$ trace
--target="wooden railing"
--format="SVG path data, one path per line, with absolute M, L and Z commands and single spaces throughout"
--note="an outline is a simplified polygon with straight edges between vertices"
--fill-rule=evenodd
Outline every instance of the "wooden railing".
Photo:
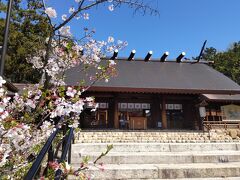
M 61 128 L 57 124 L 56 129 L 50 136 L 43 147 L 38 155 L 34 161 L 32 165 L 24 179 L 25 180 L 30 180 L 35 179 L 35 177 L 39 175 L 39 170 L 43 161 L 43 159 L 47 156 L 48 156 L 48 160 L 47 158 L 48 163 L 51 162 L 53 162 L 55 159 L 59 163 L 66 161 L 69 163 L 71 163 L 71 146 L 74 141 L 74 132 L 73 134 L 74 129 L 72 127 L 67 129 L 68 128 Z M 58 150 L 60 149 L 53 149 L 53 142 L 56 137 L 58 133 L 63 132 L 64 137 L 62 143 L 62 150 L 61 157 L 59 158 L 57 158 Z M 57 170 L 55 174 L 55 180 L 60 180 L 61 178 L 62 171 L 61 170 Z M 43 171 L 46 172 L 46 169 Z M 67 127 L 66 124 L 65 127 Z M 68 158 L 67 156 L 68 154 Z
M 216 129 L 223 129 L 221 128 L 228 129 L 240 129 L 240 121 L 203 121 L 203 125 L 207 130 Z

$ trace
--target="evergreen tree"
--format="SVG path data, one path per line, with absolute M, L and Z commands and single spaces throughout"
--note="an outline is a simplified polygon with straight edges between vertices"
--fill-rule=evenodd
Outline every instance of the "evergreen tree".
M 217 52 L 217 51 L 214 47 L 206 48 L 203 54 L 203 59 L 210 61 L 214 61 L 214 63 L 212 66 L 213 68 L 227 76 L 231 79 L 239 84 L 240 84 L 240 41 L 238 42 L 234 42 L 230 47 L 230 48 L 225 51 L 221 52 Z
M 27 63 L 26 58 L 37 52 L 45 47 L 45 41 L 49 34 L 49 25 L 46 16 L 43 16 L 43 6 L 40 0 L 14 0 L 11 16 L 11 19 L 9 37 L 7 55 L 5 63 L 5 67 L 4 74 L 7 78 L 11 79 L 11 82 L 35 83 L 39 81 L 40 77 L 40 73 L 33 69 L 31 64 Z M 5 17 L 0 17 L 0 31 L 1 33 L 0 40 L 1 45 L 3 41 L 3 35 L 5 23 Z M 7 8 L 7 4 L 3 2 L 0 2 L 0 12 L 6 12 Z

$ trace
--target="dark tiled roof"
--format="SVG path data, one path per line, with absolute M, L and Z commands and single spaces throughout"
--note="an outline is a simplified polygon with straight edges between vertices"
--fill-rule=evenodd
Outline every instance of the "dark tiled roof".
M 116 60 L 117 66 L 118 75 L 110 79 L 108 83 L 102 80 L 94 84 L 89 90 L 98 91 L 110 91 L 141 92 L 153 92 L 176 93 L 189 93 L 200 94 L 204 93 L 217 94 L 229 94 L 240 93 L 240 86 L 224 75 L 205 64 L 201 63 L 187 63 L 165 62 L 149 61 L 151 62 L 137 61 Z M 86 76 L 84 72 L 80 72 L 80 67 L 76 67 L 67 71 L 66 76 L 66 84 L 72 86 L 76 86 L 81 79 L 81 78 Z
M 9 81 L 6 81 L 5 87 L 6 85 L 7 89 L 7 90 L 14 93 L 14 92 L 18 92 L 18 88 L 13 85 L 14 84 Z
M 207 100 L 208 101 L 218 101 L 223 102 L 227 101 L 230 102 L 228 101 L 235 102 L 240 102 L 240 94 L 232 95 L 215 94 L 202 94 L 203 98 Z
M 34 86 L 34 84 L 22 83 L 13 83 L 16 88 L 17 86 L 18 90 L 18 94 L 21 94 L 22 96 L 22 94 L 25 88 L 26 89 L 29 87 Z

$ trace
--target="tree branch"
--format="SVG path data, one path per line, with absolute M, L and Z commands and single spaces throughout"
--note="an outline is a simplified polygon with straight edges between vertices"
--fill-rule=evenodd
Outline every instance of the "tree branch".
M 90 8 L 96 5 L 104 2 L 108 0 L 99 0 L 89 5 L 84 7 L 83 9 L 82 6 L 85 0 L 83 0 L 79 5 L 77 10 L 71 14 L 71 16 L 66 20 L 55 28 L 54 27 L 54 31 L 56 31 L 60 29 L 60 28 L 64 26 L 68 23 L 79 13 L 83 10 L 89 9 Z
M 115 2 L 115 7 L 117 7 L 121 5 L 121 4 L 125 4 L 129 5 L 130 8 L 135 8 L 134 13 L 135 15 L 138 11 L 142 10 L 143 15 L 144 15 L 149 11 L 151 15 L 159 15 L 159 11 L 157 9 L 153 8 L 147 3 L 142 0 L 141 1 L 139 0 L 117 0 L 113 1 Z
M 54 24 L 53 26 L 51 19 L 48 15 L 48 14 L 45 13 L 47 16 L 49 23 L 50 24 L 52 28 L 54 28 Z M 44 0 L 42 0 L 43 5 L 44 9 L 45 11 L 46 9 L 46 5 Z

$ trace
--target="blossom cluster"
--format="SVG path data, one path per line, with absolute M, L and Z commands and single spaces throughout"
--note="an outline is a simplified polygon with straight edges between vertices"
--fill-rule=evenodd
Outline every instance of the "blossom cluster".
M 36 54 L 28 56 L 27 60 L 34 68 L 42 74 L 42 78 L 39 84 L 33 85 L 28 87 L 20 94 L 9 95 L 4 87 L 6 81 L 0 76 L 0 180 L 3 174 L 10 179 L 14 177 L 16 173 L 29 164 L 28 157 L 37 153 L 36 148 L 41 147 L 46 140 L 55 129 L 55 125 L 63 118 L 62 124 L 67 124 L 72 127 L 77 128 L 79 124 L 80 113 L 83 111 L 85 106 L 95 106 L 94 99 L 90 97 L 84 98 L 80 97 L 84 91 L 89 87 L 83 84 L 78 87 L 67 87 L 64 81 L 66 71 L 71 68 L 78 66 L 83 69 L 94 68 L 97 73 L 89 75 L 89 79 L 92 83 L 103 78 L 107 83 L 111 76 L 116 76 L 115 61 L 109 59 L 102 62 L 102 59 L 109 55 L 127 46 L 127 42 L 116 40 L 110 35 L 106 41 L 97 41 L 92 37 L 96 30 L 89 31 L 88 28 L 84 28 L 84 36 L 78 41 L 71 32 L 71 28 L 68 24 L 73 18 L 89 20 L 90 16 L 87 11 L 81 11 L 80 7 L 83 2 L 89 3 L 84 7 L 99 2 L 95 0 L 75 0 L 76 6 L 70 7 L 68 12 L 60 16 L 63 22 L 53 25 L 54 19 L 58 17 L 57 11 L 52 7 L 48 7 L 44 4 L 44 11 L 49 20 L 49 24 L 51 28 L 51 33 L 45 42 L 46 48 L 39 50 Z M 63 167 L 66 173 L 70 172 L 67 165 L 60 165 L 53 162 L 49 164 L 54 170 Z M 101 1 L 108 3 L 108 10 L 113 11 L 115 6 L 113 0 Z M 78 170 L 74 175 L 79 176 Z M 78 77 L 80 81 L 84 77 Z M 122 0 L 117 1 L 122 2 Z
M 101 161 L 101 163 L 95 163 L 91 161 L 89 161 L 85 159 L 82 163 L 81 161 L 79 168 L 76 169 L 71 166 L 71 165 L 66 162 L 59 163 L 58 161 L 52 161 L 48 163 L 49 166 L 51 171 L 56 172 L 57 170 L 61 170 L 63 174 L 62 173 L 62 177 L 66 177 L 70 174 L 76 176 L 78 180 L 79 179 L 88 179 L 90 180 L 95 178 L 94 174 L 92 174 L 88 172 L 87 171 L 92 168 L 97 168 L 101 171 L 104 171 L 105 169 L 104 165 Z M 44 177 L 41 178 L 44 180 Z M 54 178 L 53 176 L 52 178 Z
M 34 110 L 32 99 L 28 97 L 25 98 L 16 94 L 12 97 L 7 96 L 7 93 L 2 85 L 6 82 L 1 76 L 0 78 L 0 88 L 1 92 L 3 92 L 0 96 L 0 129 L 0 168 L 1 168 L 14 162 L 12 165 L 13 172 L 17 171 L 20 166 L 28 163 L 25 161 L 23 159 L 29 156 L 33 151 L 33 147 L 44 142 L 49 136 L 54 129 L 52 123 L 45 121 L 37 128 L 26 122 L 24 118 L 33 108 Z M 38 99 L 36 95 L 34 100 Z
M 45 13 L 51 18 L 57 18 L 57 11 L 52 7 L 48 7 L 45 9 Z M 85 12 L 83 13 L 77 14 L 75 18 L 78 20 L 79 19 L 82 17 L 83 19 L 88 20 L 90 15 L 88 15 L 90 14 Z M 108 6 L 108 10 L 110 11 L 114 11 L 114 7 L 115 8 L 113 3 L 115 2 L 112 0 L 107 0 L 105 1 L 109 3 Z M 71 6 L 68 11 L 69 15 L 70 14 L 69 16 L 76 12 L 77 10 L 77 8 L 73 6 Z M 68 17 L 68 15 L 67 14 L 63 14 L 62 16 L 61 14 L 61 19 L 64 21 L 66 21 Z M 78 5 L 83 1 L 81 0 L 75 0 L 77 6 Z M 87 0 L 91 3 L 95 1 L 96 0 Z
M 24 89 L 21 95 L 17 94 L 9 96 L 3 86 L 6 81 L 0 76 L 0 90 L 3 92 L 0 97 L 0 168 L 5 170 L 9 168 L 9 172 L 8 176 L 13 176 L 22 168 L 28 165 L 28 158 L 31 154 L 35 154 L 35 148 L 42 145 L 55 129 L 54 126 L 59 121 L 60 117 L 65 117 L 62 123 L 63 124 L 67 122 L 71 128 L 78 128 L 80 114 L 87 104 L 94 104 L 94 99 L 89 97 L 84 99 L 80 97 L 82 91 L 74 88 L 75 87 L 68 87 L 60 86 L 46 91 L 42 90 L 40 85 L 29 86 L 27 89 Z M 0 177 L 2 173 L 0 169 Z
M 87 171 L 92 168 L 96 169 L 97 168 L 102 171 L 106 170 L 105 169 L 104 165 L 102 162 L 98 163 L 98 162 L 102 157 L 106 156 L 113 147 L 113 145 L 107 145 L 106 150 L 106 151 L 101 153 L 94 161 L 91 161 L 91 158 L 88 156 L 84 157 L 81 162 L 79 167 L 76 169 L 75 169 L 72 167 L 66 162 L 58 163 L 60 162 L 54 161 L 48 163 L 52 171 L 56 172 L 57 170 L 61 170 L 63 173 L 63 177 L 67 177 L 69 174 L 73 175 L 77 177 L 77 179 L 87 179 L 89 180 L 94 179 L 94 175 Z
M 65 85 L 64 80 L 64 72 L 72 67 L 79 66 L 83 69 L 87 66 L 88 67 L 93 67 L 98 70 L 94 76 L 94 79 L 92 75 L 90 80 L 95 79 L 99 79 L 103 78 L 107 79 L 115 73 L 115 67 L 116 63 L 112 60 L 108 60 L 108 65 L 103 66 L 101 62 L 104 57 L 108 54 L 112 53 L 116 50 L 124 48 L 128 44 L 120 40 L 114 43 L 114 37 L 109 37 L 107 41 L 97 41 L 90 37 L 86 37 L 85 41 L 80 43 L 76 42 L 69 41 L 64 38 L 60 40 L 53 40 L 51 45 L 52 51 L 51 55 L 49 56 L 47 60 L 43 58 L 46 54 L 46 51 L 41 50 L 34 56 L 28 58 L 28 62 L 32 64 L 34 68 L 46 74 L 51 77 L 51 83 L 55 85 Z M 48 62 L 44 65 L 45 60 Z
M 89 19 L 88 8 L 85 9 L 84 7 L 90 7 L 96 5 L 100 3 L 108 3 L 108 9 L 112 12 L 114 9 L 114 3 L 121 3 L 125 1 L 113 0 L 106 0 L 102 1 L 90 0 L 86 1 L 80 0 L 75 0 L 75 4 L 69 8 L 68 13 L 63 14 L 60 18 L 64 21 L 57 24 L 52 24 L 52 20 L 58 17 L 58 13 L 53 7 L 49 7 L 45 6 L 45 14 L 49 17 L 52 28 L 52 33 L 49 38 L 46 39 L 46 49 L 41 50 L 34 56 L 27 57 L 28 62 L 32 64 L 34 68 L 38 70 L 43 74 L 42 78 L 43 84 L 46 79 L 45 76 L 50 76 L 50 83 L 57 85 L 65 85 L 64 80 L 64 74 L 66 70 L 75 66 L 81 66 L 82 69 L 93 67 L 97 69 L 96 74 L 89 77 L 89 79 L 95 81 L 101 79 L 105 79 L 106 83 L 111 76 L 116 74 L 115 67 L 115 63 L 113 60 L 109 60 L 107 65 L 102 65 L 101 61 L 107 54 L 111 56 L 114 51 L 118 51 L 127 46 L 127 42 L 119 40 L 115 41 L 113 37 L 110 35 L 106 41 L 98 41 L 93 38 L 93 34 L 95 33 L 95 30 L 89 31 L 88 28 L 84 28 L 84 36 L 77 40 L 71 32 L 71 28 L 68 24 L 69 21 L 73 20 L 73 18 L 78 19 L 82 17 L 85 19 Z

